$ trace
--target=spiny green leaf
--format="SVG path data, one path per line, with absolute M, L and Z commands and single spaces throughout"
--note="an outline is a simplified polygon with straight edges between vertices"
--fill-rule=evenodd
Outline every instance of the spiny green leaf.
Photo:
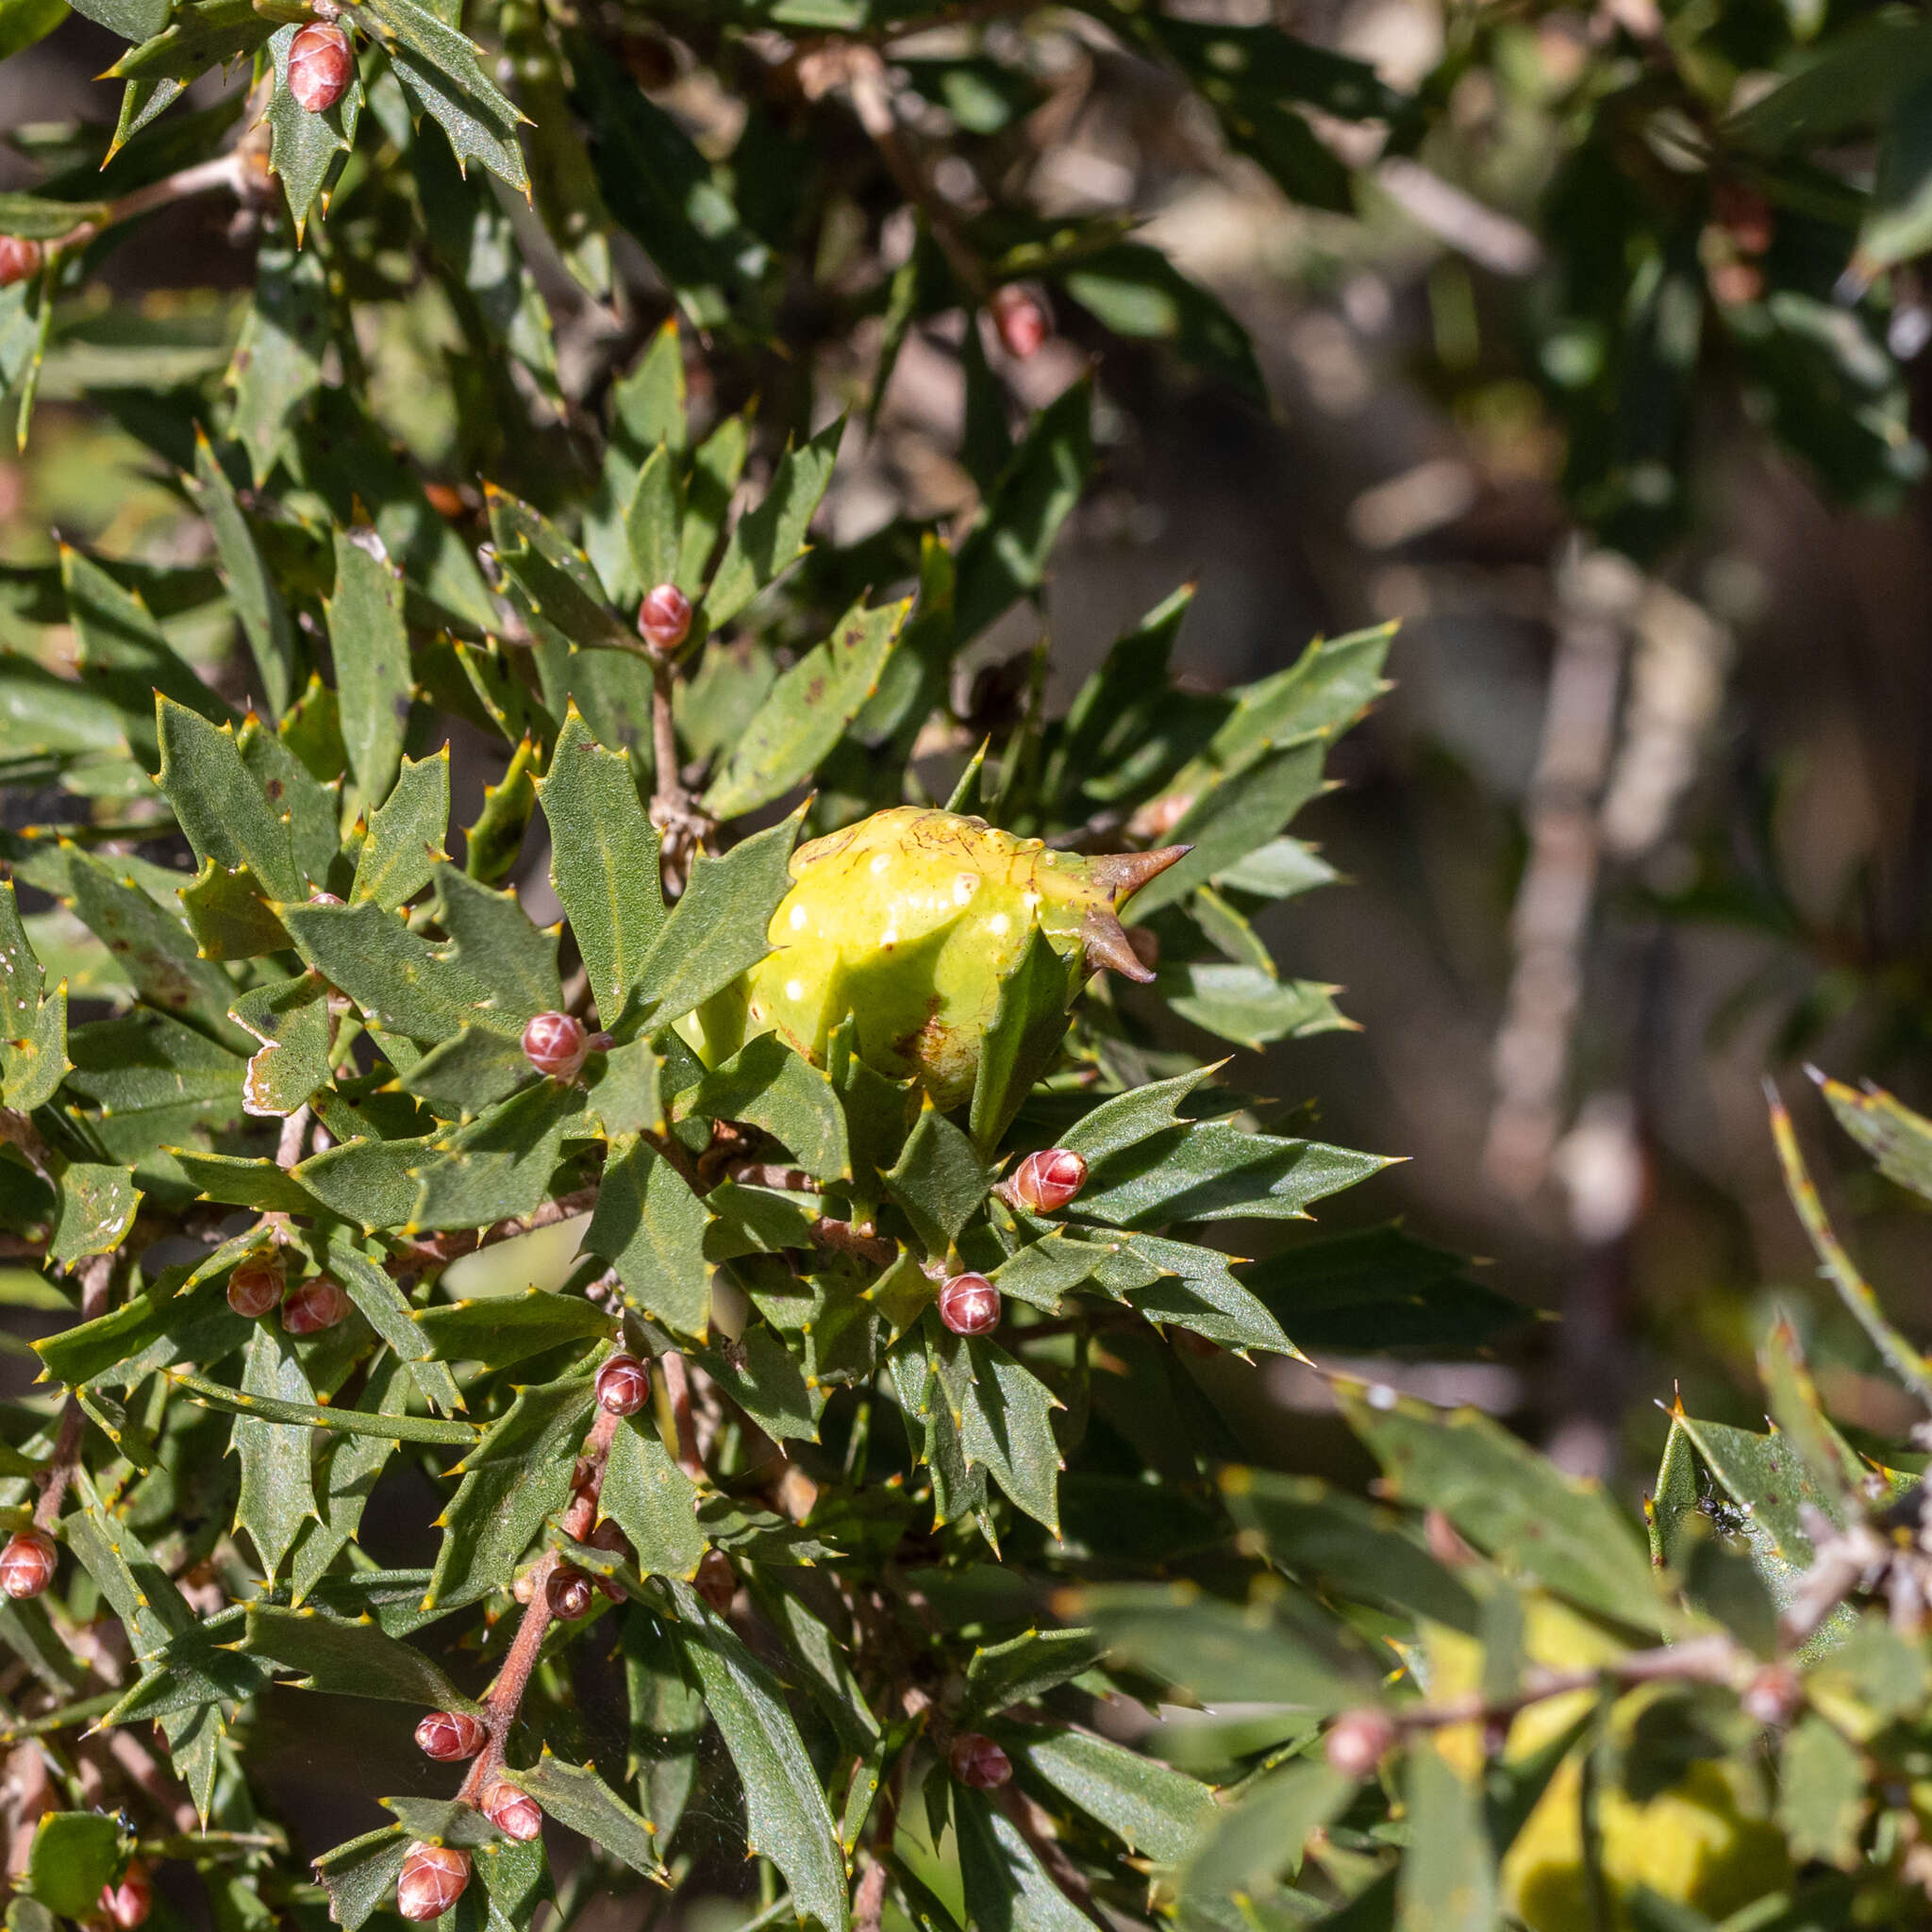
M 358 860 L 351 899 L 371 899 L 389 911 L 398 909 L 428 883 L 439 861 L 446 857 L 442 846 L 450 817 L 449 756 L 447 744 L 427 759 L 402 759 L 396 781 L 379 807 L 370 814 L 367 831 Z
M 702 1252 L 708 1211 L 670 1162 L 644 1140 L 614 1143 L 584 1244 L 589 1251 L 615 1264 L 628 1304 L 684 1333 L 703 1336 L 709 1321 L 710 1268 Z
M 412 690 L 401 577 L 372 531 L 361 536 L 339 529 L 335 534 L 335 589 L 325 608 L 337 675 L 342 731 L 352 770 L 364 798 L 373 803 L 386 799 L 396 778 Z

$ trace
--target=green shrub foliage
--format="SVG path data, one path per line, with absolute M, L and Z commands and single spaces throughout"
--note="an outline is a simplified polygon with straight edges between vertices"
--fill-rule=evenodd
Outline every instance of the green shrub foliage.
M 1768 1431 L 1673 1414 L 1649 1530 L 1486 1420 L 1337 1380 L 1341 1413 L 1383 1472 L 1377 1492 L 1245 1468 L 1236 1415 L 1266 1357 L 1481 1345 L 1514 1307 L 1399 1227 L 1306 1239 L 1283 1224 L 1379 1169 L 1206 1059 L 1341 1026 L 1332 988 L 1283 976 L 1255 921 L 1334 874 L 1291 826 L 1383 680 L 1385 629 L 1317 641 L 1254 683 L 1210 694 L 1173 675 L 1185 589 L 1117 641 L 1066 705 L 1049 704 L 1046 646 L 994 663 L 993 626 L 1024 624 L 1095 460 L 1090 379 L 1028 415 L 1008 377 L 1049 327 L 1159 341 L 1226 389 L 1260 393 L 1250 344 L 1222 304 L 1116 223 L 936 192 L 936 116 L 990 179 L 1042 87 L 1022 37 L 965 26 L 920 50 L 866 0 L 763 0 L 672 15 L 396 0 L 336 8 L 357 55 L 339 97 L 310 109 L 288 83 L 305 8 L 276 0 L 86 0 L 126 45 L 112 143 L 41 129 L 39 190 L 1 196 L 0 369 L 25 441 L 41 390 L 90 405 L 145 449 L 206 558 L 146 563 L 79 548 L 4 573 L 11 647 L 1 657 L 0 1297 L 40 1320 L 39 1385 L 0 1411 L 0 1727 L 17 1754 L 14 1932 L 75 1921 L 202 1913 L 224 1932 L 431 1916 L 491 1932 L 727 1894 L 741 1924 L 1044 1932 L 1168 1920 L 1191 1929 L 1840 1926 L 1924 1917 L 1925 1598 L 1913 1453 L 1846 1436 L 1824 1414 L 1789 1324 L 1765 1343 Z M 1572 410 L 1576 499 L 1633 546 L 1667 528 L 1712 179 L 1654 160 L 1624 123 L 1652 98 L 1682 153 L 1746 52 L 1699 24 L 1579 85 L 1602 109 L 1554 184 L 1571 308 L 1542 371 Z M 1508 50 L 1482 25 L 1418 97 L 1287 33 L 1093 2 L 1088 30 L 1190 86 L 1229 143 L 1305 203 L 1349 206 L 1339 124 L 1379 123 L 1406 158 L 1466 63 Z M 1849 35 L 1729 131 L 1785 234 L 1863 222 L 1858 291 L 1918 246 L 1924 192 L 1906 159 L 1871 208 L 1804 158 L 1919 88 L 1926 28 L 1887 18 Z M 1735 349 L 1788 408 L 1777 429 L 1869 498 L 1915 468 L 1893 371 L 1800 248 L 1777 299 L 1729 304 Z M 968 510 L 828 542 L 821 507 L 913 331 L 958 316 Z M 97 271 L 161 208 L 222 195 L 254 277 L 234 303 L 98 300 Z M 1829 1090 L 1832 1106 L 1893 1180 L 1932 1195 L 1932 1127 L 1884 1095 Z M 1780 1117 L 1796 1199 L 1838 1289 L 1912 1397 L 1932 1384 L 1830 1233 Z M 332 1848 L 294 1840 L 284 1775 L 294 1739 L 371 1828 Z M 871 362 L 829 411 L 802 369 L 821 342 L 864 335 Z M 884 864 L 825 887 L 826 840 L 858 824 Z M 700 141 L 667 100 L 681 61 L 720 90 Z M 59 0 L 3 0 L 7 52 L 57 26 Z M 1028 1194 L 1025 1156 L 1075 1155 L 1070 1199 Z M 1784 17 L 1755 21 L 1756 64 L 1792 56 Z M 949 1298 L 962 1275 L 991 1284 L 996 1327 Z M 242 84 L 192 110 L 184 88 L 223 66 Z M 622 1355 L 636 1400 L 599 1401 Z

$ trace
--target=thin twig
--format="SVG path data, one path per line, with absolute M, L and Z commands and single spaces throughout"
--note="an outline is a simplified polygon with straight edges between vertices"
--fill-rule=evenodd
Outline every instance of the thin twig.
M 688 1370 L 682 1353 L 665 1350 L 658 1358 L 662 1370 L 677 1443 L 677 1458 L 680 1468 L 694 1481 L 703 1483 L 709 1479 L 696 1443 Z
M 554 1549 L 543 1554 L 529 1574 L 531 1592 L 509 1650 L 483 1704 L 487 1739 L 458 1791 L 458 1802 L 476 1803 L 504 1763 L 507 1744 L 553 1617 L 548 1585 L 564 1559 Z M 581 1542 L 594 1526 L 609 1450 L 620 1418 L 601 1408 L 583 1446 L 578 1483 L 559 1524 L 564 1535 Z

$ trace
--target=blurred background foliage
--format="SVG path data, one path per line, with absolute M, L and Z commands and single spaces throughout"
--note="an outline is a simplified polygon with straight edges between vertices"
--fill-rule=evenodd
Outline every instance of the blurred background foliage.
M 1932 29 L 1916 11 L 1810 0 L 1607 0 L 1601 7 L 1240 0 L 1024 12 L 970 5 L 887 36 L 863 6 L 595 8 L 608 120 L 594 185 L 577 150 L 544 143 L 546 73 L 515 0 L 466 13 L 538 125 L 525 132 L 544 224 L 502 196 L 497 284 L 430 258 L 403 204 L 421 200 L 438 257 L 433 166 L 400 183 L 366 137 L 308 233 L 354 329 L 351 381 L 468 544 L 483 535 L 480 475 L 545 507 L 594 484 L 592 420 L 675 301 L 696 325 L 689 374 L 698 428 L 758 398 L 761 467 L 785 441 L 853 410 L 821 527 L 851 590 L 908 575 L 909 528 L 965 526 L 1024 416 L 1094 372 L 1094 480 L 1058 538 L 1047 592 L 980 640 L 966 712 L 992 724 L 1024 703 L 1041 635 L 1050 708 L 1183 575 L 1200 585 L 1176 657 L 1207 690 L 1284 667 L 1310 635 L 1399 619 L 1391 696 L 1334 758 L 1344 786 L 1305 820 L 1351 885 L 1266 913 L 1266 936 L 1295 976 L 1336 983 L 1363 1030 L 1273 1044 L 1234 1076 L 1290 1106 L 1320 1091 L 1324 1138 L 1411 1156 L 1333 1218 L 1387 1218 L 1490 1259 L 1485 1279 L 1563 1324 L 1526 1323 L 1474 1362 L 1415 1351 L 1381 1379 L 1500 1414 L 1567 1465 L 1636 1486 L 1663 1440 L 1673 1381 L 1698 1413 L 1754 1419 L 1751 1357 L 1774 1302 L 1794 1310 L 1832 1412 L 1880 1432 L 1906 1421 L 1853 1328 L 1827 1308 L 1778 1178 L 1759 1083 L 1767 1069 L 1797 1101 L 1806 1060 L 1926 1105 L 1932 1007 L 1932 585 L 1921 434 L 1932 318 L 1915 259 L 1932 237 Z M 208 527 L 178 484 L 247 312 L 261 224 L 205 198 L 134 224 L 62 298 L 23 452 L 0 459 L 0 643 L 58 664 L 74 641 L 43 593 L 56 533 L 131 567 L 208 563 Z M 0 189 L 38 190 L 100 159 L 122 105 L 120 37 L 48 0 L 0 0 Z M 1252 1460 L 1300 1469 L 1357 1459 L 1316 1378 L 1283 1361 L 1230 1389 Z M 1907 1328 L 1932 1324 L 1922 1208 L 1850 1162 L 1826 1189 Z M 855 25 L 882 44 L 932 218 L 917 218 L 825 58 L 816 29 Z M 944 236 L 1044 292 L 1054 333 L 1026 359 L 1007 356 L 949 279 Z M 636 240 L 657 195 L 704 216 L 697 259 L 655 264 Z M 218 678 L 238 644 L 221 604 L 164 618 L 177 645 Z M 240 115 L 247 62 L 194 82 L 154 130 Z M 471 817 L 503 758 L 456 724 L 458 821 Z M 1273 22 L 1298 37 L 1291 72 L 1256 62 L 1242 34 Z M 515 874 L 541 909 L 545 854 L 525 849 Z

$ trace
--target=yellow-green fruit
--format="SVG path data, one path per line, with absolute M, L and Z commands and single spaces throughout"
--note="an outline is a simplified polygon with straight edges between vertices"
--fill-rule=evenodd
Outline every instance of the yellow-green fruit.
M 731 1057 L 750 1036 L 774 1030 L 801 1054 L 823 1065 L 827 1039 L 848 1015 L 856 1017 L 858 1055 L 882 1074 L 918 1079 L 941 1109 L 958 1106 L 972 1094 L 985 1035 L 996 1013 L 1002 983 L 1017 968 L 1037 927 L 1068 964 L 1069 992 L 1102 964 L 1141 981 L 1152 976 L 1128 944 L 1116 914 L 1120 905 L 1187 849 L 1093 857 L 1049 850 L 1041 840 L 1019 840 L 974 818 L 918 808 L 897 808 L 801 847 L 791 861 L 794 884 L 771 921 L 768 956 L 678 1026 L 708 1066 Z

